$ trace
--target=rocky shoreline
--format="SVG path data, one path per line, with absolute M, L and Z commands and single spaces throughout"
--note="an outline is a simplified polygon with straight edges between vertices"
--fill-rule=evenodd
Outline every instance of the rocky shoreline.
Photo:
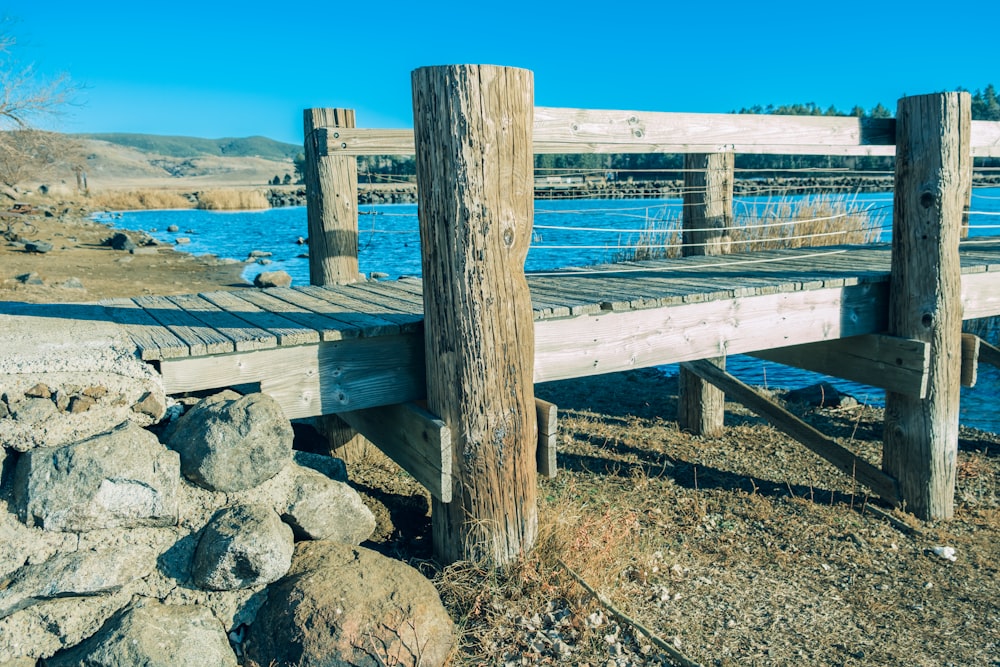
M 874 177 L 868 176 L 845 175 L 829 177 L 792 177 L 778 176 L 756 179 L 735 179 L 734 196 L 774 196 L 778 198 L 789 195 L 812 194 L 849 195 L 857 193 L 888 192 L 893 189 L 893 177 L 889 175 Z M 677 198 L 683 195 L 683 180 L 652 179 L 647 180 L 593 181 L 578 183 L 535 184 L 535 198 L 539 200 L 601 198 L 612 199 L 649 198 Z M 359 187 L 359 204 L 366 205 L 417 203 L 416 184 L 372 185 L 361 183 Z M 304 185 L 291 188 L 272 188 L 265 194 L 272 207 L 306 206 L 306 195 Z M 976 177 L 974 187 L 1000 184 L 1000 175 Z

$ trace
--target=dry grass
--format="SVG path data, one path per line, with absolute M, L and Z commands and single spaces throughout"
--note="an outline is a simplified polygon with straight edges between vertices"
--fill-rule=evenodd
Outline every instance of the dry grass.
M 270 204 L 264 192 L 257 190 L 226 189 L 228 190 L 211 190 L 198 193 L 198 208 L 208 210 L 256 210 L 270 208 Z
M 729 252 L 742 252 L 783 248 L 810 247 L 843 244 L 863 244 L 877 241 L 885 218 L 866 205 L 841 197 L 818 195 L 794 201 L 784 198 L 776 199 L 760 208 L 735 212 L 733 228 L 729 230 Z M 630 247 L 613 255 L 613 262 L 652 260 L 681 257 L 682 225 L 680 216 L 676 215 L 648 220 L 647 230 L 622 244 Z
M 854 481 L 736 405 L 728 406 L 726 433 L 716 438 L 695 438 L 678 430 L 675 420 L 676 382 L 650 370 L 538 385 L 537 395 L 560 405 L 559 477 L 540 482 L 540 527 L 537 548 L 500 572 L 461 562 L 441 570 L 427 568 L 461 631 L 457 665 L 670 665 L 668 657 L 630 624 L 616 619 L 560 566 L 562 560 L 617 609 L 699 664 L 934 665 L 995 665 L 1000 645 L 1000 606 L 997 602 L 1000 553 L 1000 437 L 962 429 L 955 520 L 926 524 L 894 512 L 895 522 L 870 509 L 875 501 Z M 803 417 L 871 461 L 879 460 L 882 414 L 860 405 L 852 410 L 814 410 Z M 958 560 L 951 563 L 932 554 L 938 544 L 957 548 Z
M 125 191 L 104 191 L 93 194 L 87 203 L 96 209 L 113 210 L 181 209 L 186 208 L 193 208 L 194 204 L 189 199 L 177 192 L 169 190 L 151 189 L 141 189 Z

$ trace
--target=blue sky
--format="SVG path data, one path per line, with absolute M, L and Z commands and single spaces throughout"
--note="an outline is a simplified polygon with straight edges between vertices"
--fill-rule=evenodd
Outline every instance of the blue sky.
M 534 1 L 438 3 L 384 1 L 368 3 L 217 1 L 128 2 L 19 0 L 0 5 L 0 15 L 16 20 L 7 29 L 19 39 L 13 55 L 46 77 L 65 71 L 79 87 L 75 104 L 52 128 L 67 132 L 135 132 L 215 138 L 260 135 L 300 144 L 303 108 L 318 106 L 354 107 L 361 127 L 411 127 L 410 72 L 419 66 L 481 62 L 521 67 L 534 71 L 536 105 L 662 111 L 727 112 L 756 104 L 809 102 L 846 109 L 883 103 L 893 110 L 899 96 L 1000 84 L 1000 2 L 987 0 L 947 3 L 925 1 L 754 2 Z

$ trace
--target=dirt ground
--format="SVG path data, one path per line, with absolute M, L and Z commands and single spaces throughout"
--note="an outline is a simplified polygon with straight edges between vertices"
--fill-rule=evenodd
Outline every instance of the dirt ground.
M 431 561 L 428 496 L 413 479 L 378 454 L 349 463 L 352 483 L 366 498 L 378 518 L 378 529 L 368 546 L 411 563 L 431 577 L 462 633 L 453 665 L 567 665 L 610 666 L 678 664 L 729 665 L 1000 665 L 1000 436 L 963 428 L 959 445 L 955 519 L 926 523 L 881 504 L 856 483 L 736 404 L 728 405 L 726 430 L 720 437 L 691 437 L 676 425 L 676 381 L 650 370 L 538 385 L 535 394 L 560 406 L 559 475 L 539 482 L 539 539 L 535 549 L 503 572 L 487 571 L 463 562 L 443 569 Z M 54 249 L 46 254 L 27 253 L 19 241 L 0 241 L 0 301 L 89 301 L 107 297 L 238 289 L 240 267 L 190 258 L 165 247 L 137 256 L 101 245 L 112 231 L 85 220 L 84 211 L 55 209 L 52 215 L 4 221 L 21 240 L 49 240 Z M 877 465 L 880 459 L 881 411 L 861 405 L 850 408 L 795 408 L 816 427 Z M 34 272 L 43 277 L 43 285 L 25 285 L 17 276 Z M 604 596 L 599 602 L 581 586 L 580 579 Z M 77 278 L 84 288 L 59 285 Z
M 111 227 L 90 220 L 86 210 L 72 204 L 56 202 L 42 205 L 30 214 L 9 214 L 0 216 L 0 300 L 34 303 L 47 302 L 84 302 L 119 296 L 161 295 L 195 293 L 215 289 L 234 289 L 249 286 L 240 276 L 244 265 L 204 257 L 195 257 L 176 251 L 169 245 L 140 246 L 139 253 L 115 250 L 103 243 L 116 232 Z M 44 254 L 26 251 L 24 242 L 44 241 L 52 245 L 52 249 Z M 139 233 L 128 233 L 138 243 L 153 241 Z M 24 277 L 34 273 L 37 279 L 30 280 Z

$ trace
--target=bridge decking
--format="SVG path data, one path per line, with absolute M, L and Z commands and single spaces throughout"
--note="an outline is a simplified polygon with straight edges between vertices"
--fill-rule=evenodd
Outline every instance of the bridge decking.
M 809 248 L 619 264 L 528 276 L 536 326 L 536 382 L 847 337 L 883 331 L 888 300 L 890 249 L 888 245 Z M 117 299 L 102 302 L 107 317 L 127 327 L 143 359 L 158 363 L 169 393 L 254 383 L 277 397 L 291 417 L 345 411 L 423 397 L 422 286 L 417 278 L 322 287 L 311 286 L 218 292 L 195 295 Z M 965 319 L 1000 315 L 1000 240 L 999 236 L 961 247 Z

